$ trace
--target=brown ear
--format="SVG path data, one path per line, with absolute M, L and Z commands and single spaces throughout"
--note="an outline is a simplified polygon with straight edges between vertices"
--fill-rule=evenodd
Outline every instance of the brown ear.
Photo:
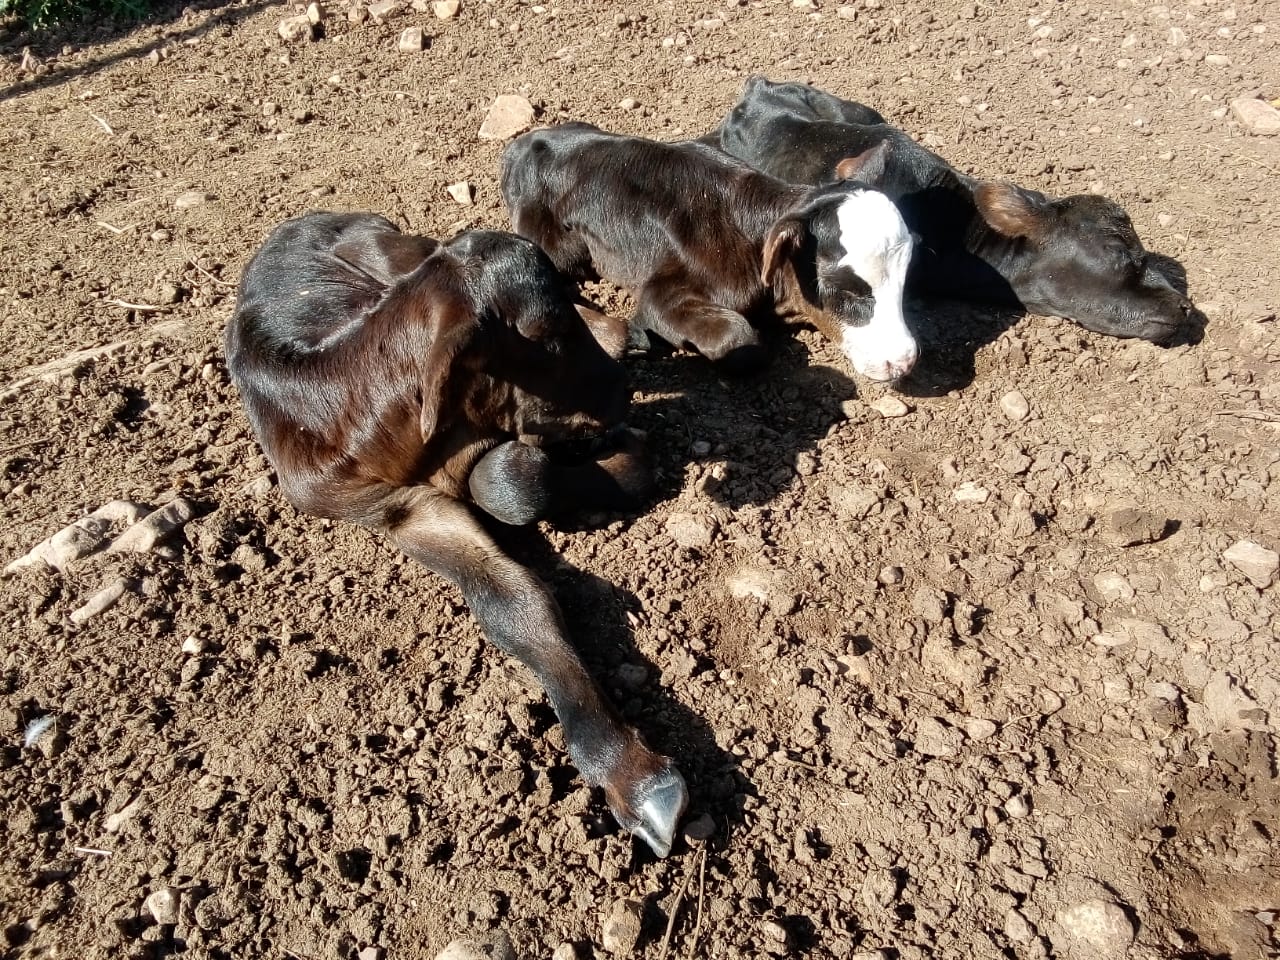
M 1045 229 L 1043 204 L 1036 196 L 1010 183 L 997 181 L 986 181 L 979 184 L 974 191 L 974 197 L 979 213 L 991 228 L 1001 235 L 1012 238 L 1023 237 L 1039 240 Z
M 841 159 L 835 169 L 835 174 L 838 179 L 853 180 L 868 184 L 875 184 L 884 177 L 889 149 L 889 141 L 885 140 L 857 155 Z
M 479 329 L 475 317 L 443 309 L 428 327 L 432 330 L 431 340 L 423 362 L 420 390 L 421 395 L 420 426 L 422 442 L 426 443 L 451 413 L 449 409 L 451 388 L 456 377 L 470 375 L 460 362 L 461 356 Z
M 804 224 L 798 218 L 790 217 L 777 221 L 771 228 L 765 240 L 762 255 L 761 282 L 766 287 L 771 287 L 777 272 L 785 260 L 800 247 L 805 229 Z
M 422 264 L 440 245 L 436 239 L 399 233 L 388 225 L 389 229 L 375 234 L 337 244 L 333 249 L 333 255 L 349 267 L 386 287 L 393 286 L 418 269 Z
M 625 355 L 628 340 L 628 330 L 626 322 L 610 316 L 582 303 L 575 303 L 575 308 L 584 321 L 593 338 L 612 359 L 619 360 Z

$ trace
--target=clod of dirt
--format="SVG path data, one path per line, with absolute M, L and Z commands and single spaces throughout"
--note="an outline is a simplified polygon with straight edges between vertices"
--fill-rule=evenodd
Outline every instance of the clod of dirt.
M 1124 908 L 1114 902 L 1095 899 L 1059 911 L 1054 918 L 1070 940 L 1063 946 L 1074 955 L 1084 957 L 1088 946 L 1098 951 L 1093 955 L 1102 958 L 1123 957 L 1135 935 L 1135 929 Z
M 828 497 L 837 514 L 847 520 L 862 520 L 884 499 L 881 492 L 861 484 L 854 483 L 840 486 L 830 492 Z
M 877 575 L 877 579 L 880 584 L 887 586 L 891 586 L 899 584 L 904 580 L 905 572 L 901 566 L 893 565 L 888 565 L 881 568 Z
M 681 547 L 686 549 L 705 548 L 711 545 L 718 528 L 718 523 L 714 518 L 695 515 L 690 513 L 681 512 L 671 514 L 664 525 L 665 532 Z
M 436 956 L 436 960 L 494 960 L 481 942 L 471 939 L 458 939 L 451 942 Z
M 576 945 L 569 942 L 565 942 L 556 947 L 552 955 L 552 960 L 580 960 L 581 954 Z
M 901 398 L 891 394 L 887 394 L 874 401 L 871 405 L 884 419 L 900 418 L 906 416 L 911 410 Z
M 1242 690 L 1236 678 L 1225 672 L 1219 672 L 1214 675 L 1204 687 L 1200 703 L 1190 705 L 1187 712 L 1192 726 L 1205 735 L 1221 732 L 1252 730 L 1262 731 L 1266 729 L 1263 712 L 1255 699 Z
M 632 899 L 621 898 L 614 901 L 605 915 L 602 926 L 602 945 L 607 952 L 617 955 L 628 954 L 634 951 L 638 943 L 642 927 L 643 903 Z
M 766 920 L 761 923 L 760 929 L 762 944 L 767 951 L 776 955 L 784 955 L 790 950 L 790 935 L 786 927 L 774 920 Z
M 1006 912 L 1004 927 L 1004 932 L 1009 939 L 1016 943 L 1028 943 L 1036 937 L 1036 931 L 1034 927 L 1016 907 L 1012 907 Z
M 1223 553 L 1222 558 L 1242 573 L 1259 589 L 1265 589 L 1275 580 L 1277 572 L 1280 568 L 1280 554 L 1252 541 L 1242 540 L 1235 543 Z
M 955 755 L 960 749 L 963 743 L 963 735 L 957 730 L 947 725 L 939 719 L 926 717 L 921 719 L 917 724 L 915 743 L 916 750 L 923 755 L 937 757 L 947 757 Z
M 1099 595 L 1107 602 L 1131 601 L 1135 596 L 1134 588 L 1124 576 L 1114 571 L 1106 571 L 1095 576 L 1094 585 Z
M 181 893 L 177 888 L 167 886 L 155 890 L 146 897 L 144 905 L 153 918 L 156 924 L 163 926 L 168 925 L 174 925 L 178 923 L 181 903 Z
M 1168 524 L 1168 519 L 1140 508 L 1126 507 L 1115 510 L 1108 514 L 1102 527 L 1102 534 L 1107 541 L 1116 547 L 1129 547 L 1158 541 L 1163 536 Z
M 1280 134 L 1280 111 L 1265 101 L 1254 98 L 1237 98 L 1230 101 L 1230 107 L 1247 132 L 1257 135 L 1268 136 Z
M 128 529 L 113 541 L 107 549 L 107 553 L 132 552 L 144 553 L 151 551 L 159 542 L 179 528 L 192 518 L 195 512 L 193 505 L 184 498 L 176 498 L 163 508 L 152 513 Z
M 277 26 L 277 32 L 281 39 L 287 43 L 310 42 L 315 39 L 315 24 L 304 14 L 283 19 Z
M 897 899 L 899 887 L 898 877 L 890 870 L 884 869 L 873 869 L 865 875 L 861 890 L 862 900 L 871 909 L 888 907 Z
M 1026 419 L 1030 412 L 1029 403 L 1023 394 L 1017 390 L 1012 390 L 1002 396 L 1000 400 L 1000 406 L 1005 415 L 1012 421 L 1019 422 Z
M 189 190 L 178 195 L 174 201 L 174 208 L 181 210 L 190 209 L 204 204 L 215 199 L 214 195 L 202 190 Z M 312 30 L 312 25 L 304 15 L 290 19 L 296 21 L 300 21 L 305 24 L 308 31 Z
M 400 10 L 402 6 L 401 0 L 378 0 L 378 2 L 372 3 L 367 6 L 367 11 L 376 21 L 380 22 L 386 18 Z
M 1031 811 L 1031 806 L 1027 797 L 1023 794 L 1015 794 L 1004 803 L 1004 810 L 1012 819 L 1022 819 L 1028 816 Z
M 737 599 L 753 598 L 764 604 L 777 616 L 785 616 L 795 611 L 799 601 L 799 595 L 789 582 L 789 578 L 779 570 L 756 563 L 750 563 L 736 570 L 726 581 L 730 595 Z
M 418 25 L 404 28 L 400 35 L 397 46 L 400 53 L 414 53 L 421 52 L 425 46 L 425 38 L 423 29 Z
M 961 503 L 986 503 L 990 496 L 990 491 L 976 481 L 969 480 L 960 483 L 953 492 L 953 499 Z
M 524 97 L 516 95 L 500 95 L 494 100 L 478 133 L 480 139 L 497 140 L 505 140 L 526 130 L 533 124 L 535 113 L 532 104 Z

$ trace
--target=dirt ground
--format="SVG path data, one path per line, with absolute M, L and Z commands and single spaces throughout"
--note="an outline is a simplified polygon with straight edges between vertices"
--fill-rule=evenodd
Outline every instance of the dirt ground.
M 315 42 L 285 45 L 276 28 L 292 7 L 249 2 L 170 12 L 137 30 L 85 29 L 32 42 L 10 29 L 0 41 L 0 496 L 0 560 L 6 563 L 100 506 L 119 499 L 195 513 L 177 534 L 141 552 L 96 552 L 57 571 L 37 563 L 0 580 L 0 950 L 5 957 L 431 958 L 453 938 L 507 933 L 519 957 L 604 956 L 602 919 L 624 897 L 643 904 L 640 941 L 615 948 L 629 957 L 993 958 L 1273 957 L 1280 886 L 1278 591 L 1223 556 L 1239 540 L 1280 548 L 1279 139 L 1247 135 L 1226 106 L 1236 96 L 1280 97 L 1280 17 L 1273 2 L 901 4 L 890 0 L 630 3 L 466 1 L 450 21 L 408 8 L 359 24 L 335 1 Z M 511 545 L 553 585 L 584 656 L 626 715 L 685 772 L 707 841 L 685 840 L 662 862 L 624 836 L 567 763 L 555 719 L 526 671 L 485 646 L 458 593 L 362 531 L 300 516 L 279 497 L 230 386 L 219 348 L 240 268 L 275 223 L 309 209 L 375 210 L 422 234 L 507 225 L 495 181 L 501 144 L 476 137 L 494 95 L 525 93 L 545 123 L 567 117 L 662 139 L 700 135 L 719 120 L 749 73 L 809 81 L 872 105 L 964 169 L 1058 194 L 1099 190 L 1125 204 L 1148 247 L 1175 260 L 1208 324 L 1203 342 L 1168 349 L 1096 336 L 1064 321 L 936 302 L 909 304 L 925 358 L 895 390 L 854 379 L 836 351 L 807 330 L 777 336 L 777 361 L 758 379 L 725 383 L 692 356 L 631 357 L 636 425 L 650 433 L 663 494 L 647 513 L 531 532 Z M 113 584 L 124 592 L 102 613 L 71 615 Z M 427 50 L 398 52 L 400 30 L 422 24 Z M 884 418 L 871 404 L 893 392 L 908 413 Z M 474 184 L 473 207 L 450 199 L 447 184 Z M 628 301 L 604 286 L 592 292 L 619 313 Z

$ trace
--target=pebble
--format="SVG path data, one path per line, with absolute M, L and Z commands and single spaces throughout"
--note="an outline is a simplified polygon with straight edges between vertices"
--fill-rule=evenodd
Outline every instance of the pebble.
M 287 43 L 310 42 L 315 39 L 315 24 L 305 13 L 296 16 L 290 17 L 280 21 L 277 28 L 278 35 Z
M 1135 590 L 1124 576 L 1114 571 L 1106 571 L 1095 576 L 1094 584 L 1100 596 L 1107 602 L 1129 601 L 1135 598 Z
M 964 722 L 965 733 L 974 741 L 981 741 L 989 738 L 999 731 L 998 725 L 989 719 L 974 717 L 969 717 Z
M 179 194 L 174 201 L 174 207 L 181 210 L 190 209 L 201 205 L 214 199 L 213 194 L 199 190 L 190 190 Z M 311 27 L 310 23 L 304 16 L 296 19 L 300 19 L 306 24 L 308 31 Z
M 963 735 L 957 730 L 948 726 L 938 718 L 925 717 L 918 721 L 915 739 L 915 749 L 923 755 L 937 757 L 947 757 L 955 755 L 960 749 L 963 743 Z
M 376 0 L 378 1 L 367 5 L 367 13 L 376 20 L 380 21 L 401 9 L 401 4 L 400 0 Z
M 1229 56 L 1221 54 L 1209 54 L 1204 57 L 1204 62 L 1208 65 L 1221 67 L 1230 66 L 1232 61 Z
M 436 0 L 431 7 L 434 14 L 439 20 L 448 20 L 454 18 L 458 13 L 460 8 L 460 4 L 459 0 Z
M 884 419 L 891 419 L 904 417 L 910 413 L 910 407 L 900 398 L 891 394 L 886 394 L 872 403 L 871 407 L 877 411 Z
M 569 942 L 563 942 L 554 951 L 552 955 L 552 960 L 581 960 L 581 954 L 576 945 Z
M 643 905 L 640 901 L 623 898 L 614 901 L 605 915 L 602 925 L 602 945 L 607 952 L 617 955 L 629 954 L 634 951 L 639 940 L 642 925 Z
M 1013 819 L 1022 819 L 1026 817 L 1030 814 L 1031 810 L 1030 803 L 1024 794 L 1015 794 L 1006 801 L 1003 806 L 1006 813 Z
M 1135 935 L 1135 929 L 1124 909 L 1117 903 L 1099 899 L 1094 899 L 1060 910 L 1055 916 L 1056 922 L 1073 940 L 1082 941 L 1098 950 L 1100 958 L 1123 957 Z
M 1239 540 L 1222 554 L 1223 559 L 1242 573 L 1259 589 L 1265 589 L 1275 580 L 1277 572 L 1280 568 L 1280 554 L 1253 541 Z
M 145 906 L 158 925 L 174 925 L 178 923 L 181 898 L 180 891 L 172 887 L 162 887 L 150 893 L 145 900 Z
M 524 97 L 516 95 L 501 95 L 496 97 L 489 109 L 478 134 L 481 139 L 496 140 L 505 140 L 527 130 L 533 123 L 535 114 L 532 104 Z
M 904 571 L 901 566 L 893 565 L 889 565 L 881 568 L 877 576 L 878 582 L 887 586 L 900 584 L 904 578 Z
M 462 181 L 450 185 L 446 188 L 448 193 L 455 202 L 465 206 L 471 206 L 474 202 L 474 193 L 472 185 L 466 181 Z
M 700 516 L 685 512 L 678 512 L 670 515 L 664 525 L 665 532 L 681 547 L 688 549 L 693 548 L 705 548 L 711 545 L 719 525 L 714 518 Z
M 1266 101 L 1254 98 L 1234 98 L 1229 104 L 1232 111 L 1248 132 L 1255 135 L 1272 136 L 1280 133 L 1280 111 Z
M 306 7 L 305 14 L 308 20 L 313 24 L 318 25 L 322 23 L 323 15 L 320 5 L 316 2 L 312 2 Z
M 953 492 L 953 497 L 957 502 L 966 503 L 986 503 L 990 496 L 990 492 L 976 481 L 971 480 L 960 483 Z
M 84 604 L 70 614 L 69 618 L 73 624 L 80 625 L 111 608 L 122 598 L 128 588 L 128 582 L 122 579 L 118 579 L 96 593 Z
M 636 98 L 628 97 L 623 99 L 619 102 L 619 106 L 622 110 L 631 111 L 638 109 L 640 105 L 639 101 Z
M 1167 518 L 1139 508 L 1127 507 L 1112 511 L 1106 517 L 1102 529 L 1103 537 L 1113 545 L 1119 547 L 1127 547 L 1140 545 L 1157 541 L 1162 537 L 1168 523 Z
M 1030 412 L 1029 403 L 1023 394 L 1017 390 L 1013 390 L 1000 397 L 1000 406 L 1005 415 L 1012 421 L 1019 422 L 1027 418 Z
M 385 955 L 385 951 L 382 947 L 376 946 L 367 946 L 358 951 L 357 955 L 357 960 L 382 960 Z
M 491 960 L 490 955 L 484 944 L 479 941 L 467 938 L 462 938 L 450 941 L 436 956 L 436 960 Z
M 191 635 L 184 640 L 181 646 L 181 650 L 184 654 L 191 655 L 199 655 L 204 653 L 208 650 L 209 644 L 207 639 L 196 635 Z
M 406 53 L 412 53 L 421 52 L 425 46 L 425 38 L 423 29 L 419 26 L 411 26 L 404 29 L 401 33 L 397 45 L 399 52 Z

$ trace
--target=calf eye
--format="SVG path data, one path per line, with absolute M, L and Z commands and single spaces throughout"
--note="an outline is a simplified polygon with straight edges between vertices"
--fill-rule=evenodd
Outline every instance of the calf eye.
M 822 272 L 819 277 L 820 289 L 825 293 L 850 295 L 856 297 L 869 297 L 872 293 L 871 286 L 849 267 L 841 266 L 836 268 Z

